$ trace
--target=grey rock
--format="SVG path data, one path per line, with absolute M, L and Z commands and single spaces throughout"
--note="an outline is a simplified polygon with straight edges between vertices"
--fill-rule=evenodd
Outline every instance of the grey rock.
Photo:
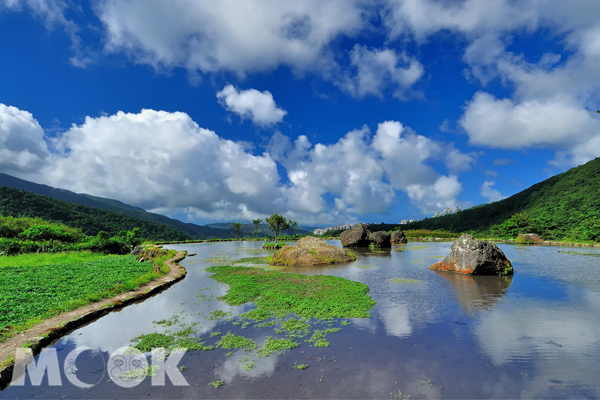
M 486 241 L 480 240 L 476 240 L 473 236 L 464 234 L 460 237 L 452 244 L 451 253 L 442 260 L 429 267 L 431 269 L 473 275 L 512 275 L 514 272 L 512 265 L 500 248 L 496 244 Z
M 368 237 L 370 241 L 373 246 L 382 248 L 387 247 L 391 247 L 391 235 L 389 232 L 383 231 L 376 231 L 378 232 L 371 233 Z
M 400 244 L 406 244 L 408 241 L 404 233 L 400 230 L 395 230 L 391 235 L 391 243 Z
M 350 229 L 345 231 L 340 234 L 340 238 L 342 243 L 342 246 L 347 247 L 366 247 L 370 245 L 371 241 L 368 237 L 371 233 L 366 224 L 360 223 L 355 225 Z

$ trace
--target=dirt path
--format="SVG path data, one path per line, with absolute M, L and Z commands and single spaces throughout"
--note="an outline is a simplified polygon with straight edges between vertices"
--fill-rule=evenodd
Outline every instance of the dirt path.
M 24 346 L 29 343 L 28 347 L 32 348 L 35 357 L 43 348 L 72 330 L 97 319 L 115 310 L 120 309 L 137 301 L 145 299 L 169 287 L 184 278 L 186 274 L 186 270 L 177 263 L 184 259 L 187 253 L 179 250 L 174 257 L 165 262 L 169 267 L 169 272 L 163 276 L 135 290 L 120 294 L 114 297 L 90 304 L 47 320 L 24 331 L 5 341 L 0 344 L 0 363 L 15 357 L 16 349 Z M 12 379 L 13 363 L 10 362 L 0 368 L 0 390 L 4 389 Z

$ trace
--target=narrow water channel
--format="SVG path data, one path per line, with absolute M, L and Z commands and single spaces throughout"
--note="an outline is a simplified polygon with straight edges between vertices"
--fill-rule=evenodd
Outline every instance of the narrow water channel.
M 222 243 L 168 246 L 198 254 L 181 262 L 189 273 L 184 280 L 156 296 L 108 315 L 73 332 L 52 345 L 61 367 L 73 349 L 91 347 L 77 358 L 77 379 L 91 386 L 85 389 L 71 383 L 62 370 L 60 386 L 50 386 L 46 375 L 39 386 L 27 378 L 23 386 L 11 386 L 0 393 L 0 399 L 25 398 L 406 398 L 588 398 L 600 398 L 600 249 L 499 245 L 516 268 L 514 277 L 472 277 L 431 271 L 427 267 L 450 252 L 450 242 L 414 243 L 385 250 L 359 250 L 356 262 L 328 267 L 294 269 L 290 272 L 333 275 L 364 283 L 369 286 L 371 297 L 378 302 L 367 319 L 336 320 L 329 324 L 316 324 L 313 328 L 340 327 L 341 331 L 327 335 L 330 347 L 318 348 L 299 338 L 300 347 L 266 357 L 252 357 L 253 367 L 248 369 L 248 351 L 216 348 L 210 351 L 187 351 L 177 366 L 188 385 L 174 386 L 169 379 L 161 387 L 148 378 L 129 388 L 123 388 L 109 379 L 106 364 L 114 351 L 129 344 L 138 335 L 167 330 L 155 321 L 176 319 L 187 324 L 197 323 L 194 328 L 208 346 L 214 344 L 221 336 L 210 336 L 215 332 L 230 332 L 252 338 L 260 345 L 269 336 L 278 336 L 274 328 L 240 324 L 235 317 L 255 307 L 251 304 L 231 307 L 215 298 L 226 293 L 227 287 L 211 279 L 206 267 L 228 263 L 243 258 L 265 256 L 260 242 L 226 242 Z M 229 313 L 227 318 L 215 318 L 217 309 Z M 224 383 L 218 389 L 208 384 L 220 380 Z M 299 364 L 307 364 L 306 370 L 295 368 Z

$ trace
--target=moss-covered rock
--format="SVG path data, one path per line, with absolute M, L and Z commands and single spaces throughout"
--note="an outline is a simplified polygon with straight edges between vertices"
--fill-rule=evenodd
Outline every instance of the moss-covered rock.
M 272 256 L 270 263 L 275 265 L 294 266 L 304 266 L 330 264 L 353 261 L 355 258 L 344 249 L 328 244 L 322 239 L 308 236 L 297 242 L 297 246 L 292 246 L 286 245 Z

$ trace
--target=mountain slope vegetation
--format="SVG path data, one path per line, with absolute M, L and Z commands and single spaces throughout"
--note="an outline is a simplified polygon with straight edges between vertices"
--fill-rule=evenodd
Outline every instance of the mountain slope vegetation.
M 544 239 L 571 238 L 585 240 L 597 240 L 600 226 L 600 157 L 574 168 L 536 184 L 508 198 L 495 202 L 474 207 L 455 214 L 426 219 L 402 226 L 404 230 L 415 229 L 428 229 L 433 230 L 442 229 L 455 232 L 466 232 L 489 233 L 495 236 L 510 236 L 527 231 L 541 234 Z
M 123 214 L 131 217 L 162 224 L 168 225 L 182 232 L 192 239 L 225 238 L 235 237 L 235 233 L 229 224 L 223 224 L 217 228 L 187 223 L 158 214 L 148 212 L 141 208 L 126 204 L 117 200 L 94 196 L 86 194 L 80 194 L 64 189 L 55 188 L 47 185 L 38 184 L 17 178 L 6 174 L 0 173 L 0 187 L 3 186 L 15 188 L 36 194 L 51 197 L 55 199 Z
M 115 235 L 122 231 L 128 231 L 139 227 L 141 237 L 151 240 L 185 240 L 189 239 L 188 235 L 168 225 L 135 218 L 119 213 L 81 205 L 60 200 L 4 186 L 0 188 L 0 215 L 7 217 L 17 217 L 40 218 L 47 221 L 58 222 L 70 227 L 81 229 L 82 233 L 89 236 L 96 236 L 100 231 L 104 231 L 111 235 Z

